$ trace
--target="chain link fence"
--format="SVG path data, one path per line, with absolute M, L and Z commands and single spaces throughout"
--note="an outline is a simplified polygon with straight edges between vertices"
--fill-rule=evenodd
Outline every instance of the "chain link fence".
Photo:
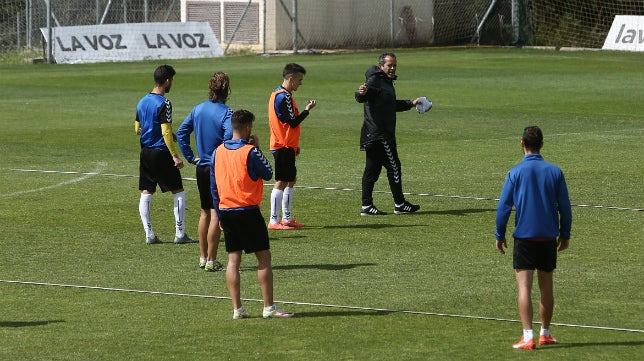
M 644 1 L 623 0 L 180 0 L 0 0 L 0 54 L 28 49 L 42 51 L 44 40 L 39 29 L 47 27 L 47 3 L 51 8 L 51 27 L 105 24 L 123 24 L 155 22 L 207 21 L 222 45 L 232 43 L 246 47 L 252 51 L 336 49 L 383 48 L 391 47 L 444 46 L 469 44 L 492 45 L 525 45 L 601 47 L 615 15 L 644 15 Z

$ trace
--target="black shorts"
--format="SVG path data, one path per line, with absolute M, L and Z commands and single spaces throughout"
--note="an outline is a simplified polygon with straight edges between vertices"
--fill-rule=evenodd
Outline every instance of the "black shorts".
M 280 148 L 272 152 L 275 162 L 275 180 L 277 181 L 292 182 L 296 180 L 297 171 L 295 165 L 296 153 L 293 148 Z
M 201 209 L 208 210 L 214 208 L 211 190 L 211 166 L 196 166 L 196 180 L 200 198 Z
M 227 252 L 245 251 L 245 253 L 253 253 L 259 251 L 270 249 L 267 227 L 259 208 L 234 211 L 220 211 L 220 220 L 223 230 L 225 238 L 225 246 Z
M 181 174 L 178 168 L 174 166 L 174 161 L 169 151 L 157 149 L 141 148 L 140 156 L 139 179 L 139 190 L 146 190 L 152 193 L 156 192 L 157 184 L 163 192 L 178 190 L 183 188 Z
M 557 256 L 557 243 L 556 239 L 543 241 L 539 240 L 539 241 L 520 239 L 514 239 L 513 256 L 513 265 L 514 269 L 534 270 L 535 269 L 546 272 L 551 272 L 556 268 Z

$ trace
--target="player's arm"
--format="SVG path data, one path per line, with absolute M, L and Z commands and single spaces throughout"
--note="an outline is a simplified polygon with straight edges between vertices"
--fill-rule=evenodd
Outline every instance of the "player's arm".
M 135 118 L 135 123 L 134 125 L 135 129 L 135 133 L 138 135 L 140 135 L 142 131 L 140 121 L 138 117 L 138 113 L 137 111 Z
M 416 100 L 396 100 L 396 111 L 399 112 L 403 111 L 407 111 L 414 107 L 418 100 L 419 99 L 414 99 Z
M 381 92 L 377 76 L 370 76 L 365 83 L 361 84 L 358 89 L 355 93 L 355 98 L 359 103 L 363 103 L 368 101 L 378 96 Z
M 355 98 L 357 102 L 362 103 L 366 102 L 368 99 L 368 87 L 367 83 L 364 83 L 359 86 L 358 90 L 356 90 L 355 94 Z
M 560 229 L 559 238 L 562 239 L 569 240 L 571 235 L 572 217 L 572 213 L 570 200 L 566 182 L 563 173 L 561 173 L 561 177 L 559 182 L 557 184 L 557 198 L 560 221 Z
M 166 99 L 163 105 L 159 108 L 158 117 L 162 132 L 162 136 L 166 145 L 172 156 L 176 167 L 180 169 L 184 166 L 183 162 L 178 156 L 178 152 L 176 144 L 176 139 L 171 127 L 172 119 L 172 106 L 169 100 Z
M 247 166 L 250 178 L 256 181 L 261 177 L 261 178 L 267 181 L 272 179 L 273 173 L 271 165 L 267 158 L 264 155 L 259 148 L 255 147 L 249 153 L 248 157 Z
M 216 178 L 215 167 L 211 167 L 210 178 L 211 198 L 212 196 L 213 201 L 213 205 L 218 217 L 220 216 L 220 210 L 219 205 L 220 199 L 218 195 L 218 191 L 216 182 Z M 213 151 L 212 158 L 213 162 L 214 162 L 216 155 L 217 148 Z
M 509 172 L 505 180 L 501 193 L 499 201 L 497 206 L 496 225 L 495 237 L 497 241 L 505 241 L 505 237 L 508 223 L 512 208 L 514 203 L 513 196 L 513 185 L 512 183 Z
M 183 161 L 179 158 L 175 138 L 174 140 L 174 135 L 172 131 L 171 123 L 161 123 L 162 133 L 163 139 L 173 158 L 176 167 L 180 169 L 183 167 Z
M 198 159 L 195 156 L 190 146 L 190 135 L 194 129 L 194 125 L 192 116 L 192 112 L 184 121 L 179 127 L 176 134 L 179 147 L 181 151 L 184 156 L 191 164 L 195 164 Z
M 276 97 L 276 102 L 278 102 L 277 115 L 280 121 L 287 124 L 292 127 L 296 127 L 309 115 L 309 111 L 306 109 L 301 112 L 298 116 L 295 116 L 291 97 L 286 93 L 282 93 Z

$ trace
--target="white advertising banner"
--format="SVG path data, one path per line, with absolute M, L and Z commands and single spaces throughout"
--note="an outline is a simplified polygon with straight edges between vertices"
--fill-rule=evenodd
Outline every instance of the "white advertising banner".
M 197 58 L 218 57 L 223 56 L 223 52 L 215 35 L 207 22 L 180 22 L 164 23 L 144 23 L 57 27 L 52 28 L 52 52 L 57 63 L 86 63 L 167 59 Z M 48 40 L 48 32 L 46 28 L 41 28 L 42 35 Z
M 612 50 L 633 51 L 640 52 L 644 51 L 644 16 L 635 16 L 617 15 L 614 19 L 610 30 L 606 38 L 602 49 L 607 50 Z

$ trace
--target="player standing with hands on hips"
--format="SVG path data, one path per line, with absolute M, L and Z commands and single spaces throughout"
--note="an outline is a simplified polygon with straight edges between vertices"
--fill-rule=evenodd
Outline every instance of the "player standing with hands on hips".
M 396 113 L 409 110 L 422 102 L 421 97 L 413 100 L 397 100 L 393 81 L 398 78 L 395 74 L 397 67 L 397 60 L 395 54 L 388 52 L 380 55 L 377 66 L 370 67 L 365 74 L 366 82 L 360 85 L 354 96 L 358 102 L 364 104 L 364 120 L 361 131 L 360 144 L 360 149 L 366 152 L 366 162 L 362 180 L 362 216 L 388 214 L 376 208 L 373 202 L 373 190 L 383 166 L 386 170 L 390 188 L 394 199 L 394 213 L 399 214 L 412 213 L 419 210 L 420 206 L 407 202 L 403 194 L 402 183 L 401 163 L 397 153 L 396 134 Z
M 541 327 L 538 345 L 549 345 L 557 342 L 549 330 L 554 309 L 553 272 L 556 267 L 557 252 L 568 249 L 572 222 L 572 214 L 567 185 L 562 171 L 556 166 L 545 161 L 540 153 L 543 143 L 543 135 L 541 129 L 536 126 L 525 127 L 521 143 L 525 158 L 508 172 L 502 189 L 497 209 L 495 239 L 496 237 L 496 249 L 503 255 L 507 244 L 505 237 L 507 225 L 513 205 L 516 211 L 515 220 L 513 262 L 518 290 L 518 307 L 524 333 L 519 341 L 512 348 L 532 350 L 536 348 L 532 327 L 533 311 L 531 296 L 534 272 L 537 268 L 538 282 L 540 293 L 539 311 L 541 318 Z
M 198 231 L 200 250 L 200 256 L 199 267 L 209 272 L 224 271 L 224 266 L 216 259 L 221 232 L 217 215 L 213 205 L 210 182 L 213 162 L 211 157 L 215 148 L 232 137 L 231 118 L 233 111 L 226 104 L 230 91 L 230 80 L 227 74 L 220 72 L 216 72 L 209 78 L 209 99 L 196 105 L 177 130 L 177 139 L 181 150 L 185 158 L 192 164 L 196 165 L 196 181 L 200 197 L 201 210 L 198 225 Z M 194 133 L 198 155 L 194 154 L 190 145 L 190 135 L 193 131 Z
M 300 152 L 299 141 L 302 121 L 308 117 L 309 111 L 317 105 L 316 100 L 309 100 L 301 114 L 291 93 L 296 91 L 302 83 L 306 70 L 301 65 L 294 63 L 288 63 L 283 70 L 283 83 L 272 91 L 268 104 L 268 111 L 270 131 L 270 150 L 274 157 L 275 163 L 275 183 L 271 195 L 271 214 L 268 229 L 275 230 L 290 230 L 306 226 L 298 222 L 292 217 L 292 208 L 293 188 L 296 182 L 297 173 L 295 163 L 296 157 Z M 282 219 L 278 216 L 282 209 Z
M 173 78 L 176 73 L 172 66 L 166 65 L 160 65 L 154 72 L 154 86 L 152 91 L 141 99 L 137 105 L 135 124 L 135 132 L 140 135 L 140 146 L 139 189 L 141 193 L 139 205 L 139 212 L 146 235 L 146 244 L 158 244 L 162 243 L 153 230 L 150 215 L 150 203 L 158 184 L 162 192 L 171 191 L 174 199 L 173 206 L 176 232 L 174 244 L 197 243 L 188 237 L 184 230 L 186 210 L 185 203 L 185 195 L 180 170 L 185 165 L 179 157 L 175 137 L 172 131 L 172 104 L 164 95 L 170 91 L 173 82 Z
M 242 251 L 246 253 L 254 253 L 258 261 L 257 275 L 262 294 L 264 306 L 262 314 L 263 318 L 284 317 L 292 317 L 293 313 L 285 312 L 274 304 L 273 295 L 273 277 L 269 239 L 266 225 L 260 210 L 263 193 L 263 180 L 270 180 L 272 176 L 272 167 L 258 147 L 258 138 L 251 135 L 254 115 L 245 109 L 233 112 L 232 119 L 233 137 L 219 146 L 213 153 L 212 196 L 225 237 L 225 244 L 228 257 L 226 272 L 227 285 L 233 305 L 233 319 L 241 319 L 250 317 L 242 307 L 240 292 L 240 265 L 242 257 Z

